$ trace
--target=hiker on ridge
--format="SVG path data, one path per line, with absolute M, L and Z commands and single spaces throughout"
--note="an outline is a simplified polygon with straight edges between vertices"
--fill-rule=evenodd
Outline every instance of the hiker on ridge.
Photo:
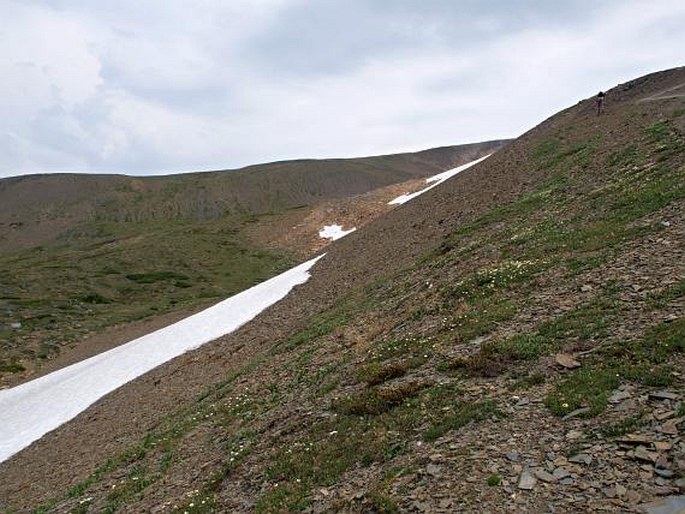
M 603 91 L 600 91 L 598 95 L 597 96 L 597 115 L 599 116 L 603 111 L 603 101 L 606 95 Z

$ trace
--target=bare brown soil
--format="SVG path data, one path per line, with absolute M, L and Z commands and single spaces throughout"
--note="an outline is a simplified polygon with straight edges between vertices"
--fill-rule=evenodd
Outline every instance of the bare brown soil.
M 411 193 L 426 187 L 425 179 L 416 179 L 380 188 L 364 194 L 347 198 L 326 201 L 307 209 L 298 209 L 259 224 L 251 230 L 250 234 L 255 243 L 270 248 L 294 251 L 303 258 L 321 251 L 333 241 L 319 236 L 319 232 L 327 225 L 340 225 L 345 231 L 354 228 L 358 229 L 397 206 L 387 203 L 403 194 Z

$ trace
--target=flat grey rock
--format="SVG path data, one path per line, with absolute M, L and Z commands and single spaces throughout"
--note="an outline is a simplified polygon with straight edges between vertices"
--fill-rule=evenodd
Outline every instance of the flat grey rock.
M 528 470 L 525 470 L 521 473 L 518 484 L 518 488 L 524 490 L 532 490 L 535 486 L 537 482 L 537 478 Z
M 546 471 L 541 469 L 538 469 L 534 472 L 536 477 L 544 482 L 551 483 L 556 482 L 556 477 L 550 473 Z
M 592 457 L 590 455 L 584 454 L 576 454 L 568 459 L 568 461 L 572 463 L 589 465 L 592 461 Z
M 679 397 L 679 395 L 675 393 L 668 391 L 659 391 L 657 392 L 651 393 L 650 392 L 649 397 L 654 399 L 669 400 L 677 400 Z
M 639 510 L 645 514 L 685 514 L 685 496 L 681 495 L 682 496 L 671 496 L 657 501 L 639 505 Z
M 562 421 L 566 421 L 573 418 L 586 413 L 590 411 L 590 407 L 584 407 L 575 410 L 563 416 Z
M 520 460 L 520 456 L 518 452 L 509 452 L 505 455 L 507 459 L 508 460 L 512 462 L 517 462 Z
M 557 480 L 561 480 L 570 476 L 570 472 L 562 467 L 558 467 L 553 471 L 553 475 Z
M 609 397 L 608 402 L 613 404 L 622 402 L 624 400 L 628 399 L 632 397 L 631 393 L 627 391 L 623 391 L 617 390 Z

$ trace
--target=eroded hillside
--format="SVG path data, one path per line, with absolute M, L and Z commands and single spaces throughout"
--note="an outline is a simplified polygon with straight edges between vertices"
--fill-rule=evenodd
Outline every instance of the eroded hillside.
M 685 83 L 684 68 L 645 77 L 609 90 L 603 116 L 597 116 L 592 98 L 554 116 L 480 164 L 332 245 L 307 283 L 241 330 L 169 364 L 109 395 L 91 409 L 0 466 L 0 507 L 47 512 L 281 512 L 285 511 L 410 512 L 546 512 L 628 511 L 683 490 L 685 469 L 685 125 L 685 96 L 669 94 Z

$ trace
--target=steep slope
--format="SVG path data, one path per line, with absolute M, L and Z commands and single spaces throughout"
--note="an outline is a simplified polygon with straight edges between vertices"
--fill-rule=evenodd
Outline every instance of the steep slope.
M 605 115 L 596 116 L 592 98 L 554 116 L 480 164 L 333 244 L 307 283 L 239 331 L 156 370 L 112 394 L 75 419 L 0 466 L 0 507 L 24 510 L 157 512 L 264 511 L 478 511 L 512 512 L 623 510 L 677 491 L 685 465 L 683 427 L 685 311 L 685 98 L 660 94 L 685 83 L 685 69 L 679 68 L 633 81 L 608 91 Z
M 124 340 L 132 322 L 156 323 L 158 316 L 182 315 L 220 300 L 275 275 L 321 247 L 317 227 L 307 227 L 300 240 L 275 243 L 274 231 L 292 219 L 321 211 L 323 204 L 354 200 L 348 197 L 411 178 L 429 175 L 490 152 L 502 145 L 502 141 L 433 149 L 416 153 L 353 159 L 295 161 L 254 166 L 242 170 L 145 178 L 81 175 L 43 175 L 0 180 L 0 385 L 11 384 L 102 350 L 99 335 L 104 330 L 119 327 L 111 340 Z M 365 208 L 368 199 L 363 195 L 354 201 L 360 224 L 380 214 L 379 210 Z

